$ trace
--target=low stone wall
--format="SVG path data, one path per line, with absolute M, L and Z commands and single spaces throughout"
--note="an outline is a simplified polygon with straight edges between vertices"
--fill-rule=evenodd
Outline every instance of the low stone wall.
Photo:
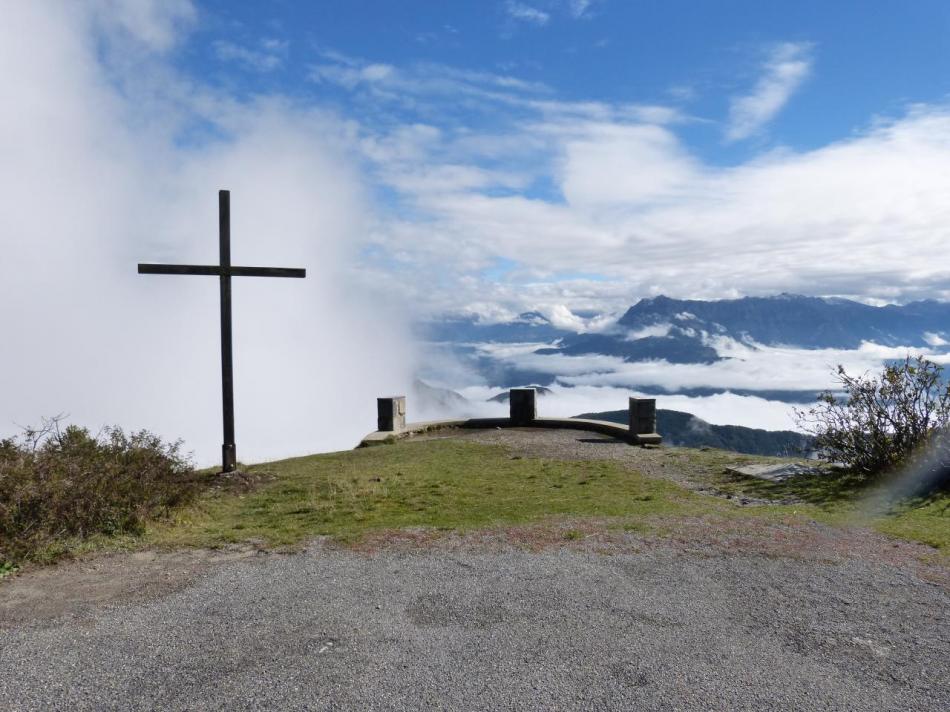
M 630 413 L 629 426 L 606 421 L 572 418 L 552 418 L 536 417 L 536 389 L 512 389 L 509 394 L 510 418 L 487 418 L 455 419 L 405 423 L 406 403 L 404 395 L 378 399 L 378 430 L 363 438 L 360 447 L 384 444 L 414 434 L 449 428 L 482 428 L 533 427 L 571 429 L 601 433 L 635 445 L 659 445 L 663 438 L 655 432 L 655 399 L 629 398 Z

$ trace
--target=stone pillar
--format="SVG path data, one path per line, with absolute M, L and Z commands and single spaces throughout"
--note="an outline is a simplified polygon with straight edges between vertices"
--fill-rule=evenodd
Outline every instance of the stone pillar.
M 510 418 L 513 423 L 519 425 L 526 425 L 534 421 L 537 415 L 536 406 L 536 389 L 532 388 L 514 388 L 509 391 Z
M 378 420 L 377 431 L 400 431 L 405 429 L 406 421 L 406 396 L 392 396 L 394 397 L 377 398 L 378 414 Z
M 656 432 L 656 398 L 641 398 L 629 397 L 629 427 L 631 435 L 651 434 Z

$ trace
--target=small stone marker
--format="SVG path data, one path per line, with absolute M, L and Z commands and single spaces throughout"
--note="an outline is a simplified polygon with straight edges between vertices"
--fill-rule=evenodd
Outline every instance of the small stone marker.
M 656 432 L 656 398 L 641 398 L 629 397 L 629 428 L 631 434 L 651 434 Z
M 512 388 L 509 392 L 510 419 L 514 425 L 527 425 L 534 421 L 537 417 L 536 404 L 536 389 L 532 388 Z
M 378 414 L 378 431 L 401 431 L 405 429 L 406 421 L 406 396 L 392 396 L 394 397 L 377 398 Z

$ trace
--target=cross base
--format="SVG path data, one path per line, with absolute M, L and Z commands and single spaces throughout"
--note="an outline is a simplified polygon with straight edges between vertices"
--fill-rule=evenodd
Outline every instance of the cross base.
M 222 472 L 227 473 L 236 471 L 237 467 L 236 450 L 236 445 L 233 443 L 226 443 L 222 445 Z

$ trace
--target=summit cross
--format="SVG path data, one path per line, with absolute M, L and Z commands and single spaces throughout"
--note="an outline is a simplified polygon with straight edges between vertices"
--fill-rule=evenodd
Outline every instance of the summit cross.
M 220 256 L 218 265 L 206 265 L 138 264 L 138 274 L 161 274 L 218 276 L 220 281 L 220 312 L 223 424 L 222 473 L 235 472 L 237 463 L 234 426 L 231 285 L 231 276 L 240 276 L 304 278 L 307 270 L 300 268 L 285 268 L 232 266 L 230 250 L 230 191 L 219 190 L 219 242 Z

